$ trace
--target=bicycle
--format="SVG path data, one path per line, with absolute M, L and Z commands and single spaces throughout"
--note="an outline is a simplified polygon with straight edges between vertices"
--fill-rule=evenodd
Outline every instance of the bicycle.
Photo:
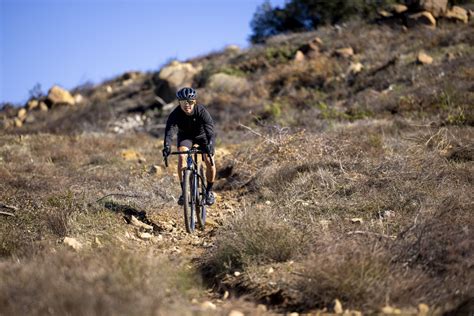
M 206 153 L 196 147 L 192 147 L 189 151 L 183 151 L 171 152 L 170 155 L 176 155 L 187 154 L 186 163 L 188 164 L 183 172 L 183 190 L 184 204 L 183 206 L 186 231 L 189 233 L 193 233 L 195 229 L 196 219 L 200 229 L 204 231 L 206 219 L 206 180 L 203 165 L 198 163 L 197 155 Z M 168 168 L 168 157 L 164 157 L 165 165 Z M 209 155 L 212 166 L 214 163 L 213 158 Z

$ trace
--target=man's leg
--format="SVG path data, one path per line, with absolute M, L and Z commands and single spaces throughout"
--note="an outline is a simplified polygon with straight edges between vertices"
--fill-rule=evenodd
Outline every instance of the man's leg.
M 178 200 L 178 205 L 183 205 L 184 203 L 183 188 L 183 173 L 186 168 L 186 161 L 187 155 L 183 154 L 185 155 L 179 155 L 178 158 L 178 164 L 177 171 L 180 182 L 182 192 Z M 178 143 L 178 151 L 188 151 L 189 149 L 192 145 L 192 141 L 190 140 L 179 140 Z
M 213 192 L 212 192 L 215 179 L 216 175 L 216 171 L 215 160 L 213 165 L 211 164 L 211 160 L 207 154 L 204 155 L 205 159 L 206 169 L 207 189 L 206 204 L 210 205 L 214 204 L 215 200 L 215 198 Z

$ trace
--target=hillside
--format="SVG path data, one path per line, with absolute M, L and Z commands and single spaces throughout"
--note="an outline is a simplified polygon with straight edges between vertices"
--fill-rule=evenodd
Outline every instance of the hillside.
M 1 112 L 0 151 L 0 314 L 103 315 L 157 314 L 204 315 L 264 315 L 278 313 L 314 313 L 444 315 L 467 315 L 474 311 L 474 219 L 472 212 L 474 137 L 474 36 L 472 20 L 468 23 L 454 23 L 440 19 L 436 28 L 419 25 L 407 28 L 391 20 L 373 24 L 357 21 L 335 26 L 320 27 L 317 31 L 277 36 L 243 51 L 236 46 L 188 60 L 171 62 L 159 70 L 146 73 L 130 72 L 97 85 L 86 85 L 67 91 L 37 95 L 21 108 L 5 105 Z M 210 209 L 207 228 L 191 236 L 185 232 L 180 208 L 175 204 L 179 193 L 175 160 L 167 170 L 161 161 L 163 127 L 168 113 L 174 108 L 174 90 L 186 84 L 198 88 L 199 102 L 206 105 L 218 127 L 216 205 Z

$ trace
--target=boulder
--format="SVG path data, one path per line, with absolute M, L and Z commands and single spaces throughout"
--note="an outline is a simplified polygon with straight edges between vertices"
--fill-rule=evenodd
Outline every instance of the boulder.
M 298 50 L 295 55 L 293 60 L 297 63 L 304 62 L 305 60 L 305 56 L 303 52 L 299 50 Z
M 241 50 L 239 46 L 235 45 L 229 45 L 225 47 L 225 52 L 228 53 L 235 54 L 240 53 Z
M 336 55 L 345 58 L 349 58 L 353 56 L 354 55 L 354 51 L 352 47 L 348 47 L 344 48 L 336 49 L 335 52 Z
M 23 125 L 23 121 L 18 118 L 15 118 L 13 121 L 13 125 L 17 128 L 21 128 Z
M 356 74 L 362 71 L 363 67 L 363 64 L 359 62 L 353 62 L 355 63 L 351 63 L 348 70 L 350 74 Z
M 393 4 L 388 7 L 389 12 L 393 13 L 394 14 L 401 14 L 405 13 L 408 9 L 409 8 L 405 5 L 401 4 Z
M 417 57 L 417 62 L 424 65 L 428 65 L 433 63 L 433 58 L 427 54 L 423 52 L 420 52 Z
M 438 17 L 444 15 L 447 9 L 448 5 L 448 0 L 411 0 L 407 3 L 419 10 L 430 12 L 434 17 Z
M 78 104 L 83 102 L 84 101 L 84 97 L 80 94 L 75 94 L 74 97 L 75 104 Z
M 49 109 L 46 103 L 42 101 L 39 103 L 39 107 L 40 111 L 45 112 L 47 112 Z
M 301 51 L 304 55 L 309 57 L 312 58 L 318 56 L 320 51 L 320 45 L 321 47 L 323 43 L 322 40 L 318 37 L 316 37 L 309 42 L 299 47 L 298 51 Z
M 246 79 L 242 77 L 233 76 L 228 74 L 222 73 L 217 73 L 212 75 L 209 79 L 207 86 L 211 89 L 217 92 L 222 92 L 226 93 L 239 94 L 243 92 L 248 89 L 248 83 Z
M 65 237 L 63 241 L 64 244 L 77 251 L 81 250 L 83 246 L 83 245 L 74 238 L 69 237 Z
M 168 82 L 171 88 L 175 90 L 185 86 L 191 86 L 194 76 L 198 73 L 198 69 L 194 67 L 191 63 L 183 63 L 176 61 L 174 61 L 169 64 L 170 65 L 163 67 L 159 73 L 159 78 Z
M 48 92 L 47 100 L 53 105 L 51 106 L 60 105 L 74 105 L 75 103 L 74 99 L 70 93 L 66 90 L 58 86 L 53 86 Z
M 155 94 L 161 98 L 166 103 L 170 103 L 176 100 L 176 91 L 181 88 L 187 86 L 192 86 L 194 76 L 203 68 L 199 66 L 195 67 L 190 63 L 182 63 L 177 61 L 173 61 L 168 65 L 162 68 L 159 72 L 154 75 L 152 80 L 155 86 Z
M 426 11 L 422 12 L 410 15 L 407 18 L 407 26 L 412 27 L 419 25 L 424 25 L 430 27 L 436 27 L 436 20 L 430 12 Z
M 39 104 L 39 101 L 35 99 L 31 99 L 33 100 L 28 101 L 26 106 L 29 111 L 33 110 L 37 108 L 38 108 Z
M 444 16 L 446 18 L 453 21 L 460 21 L 467 24 L 469 20 L 468 11 L 461 7 L 457 6 L 454 6 L 446 12 Z
M 17 118 L 22 121 L 24 121 L 26 118 L 27 114 L 27 110 L 25 108 L 21 108 L 21 110 L 20 108 L 17 114 Z

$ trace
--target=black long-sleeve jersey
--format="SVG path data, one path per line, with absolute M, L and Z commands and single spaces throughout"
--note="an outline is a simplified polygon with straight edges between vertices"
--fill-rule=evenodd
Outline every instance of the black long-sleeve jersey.
M 178 139 L 188 139 L 199 140 L 206 144 L 210 143 L 215 144 L 214 121 L 209 113 L 203 105 L 197 104 L 194 108 L 192 115 L 187 115 L 179 106 L 172 111 L 167 120 L 165 132 L 164 144 L 167 146 L 171 145 L 172 139 L 177 129 L 178 135 Z

